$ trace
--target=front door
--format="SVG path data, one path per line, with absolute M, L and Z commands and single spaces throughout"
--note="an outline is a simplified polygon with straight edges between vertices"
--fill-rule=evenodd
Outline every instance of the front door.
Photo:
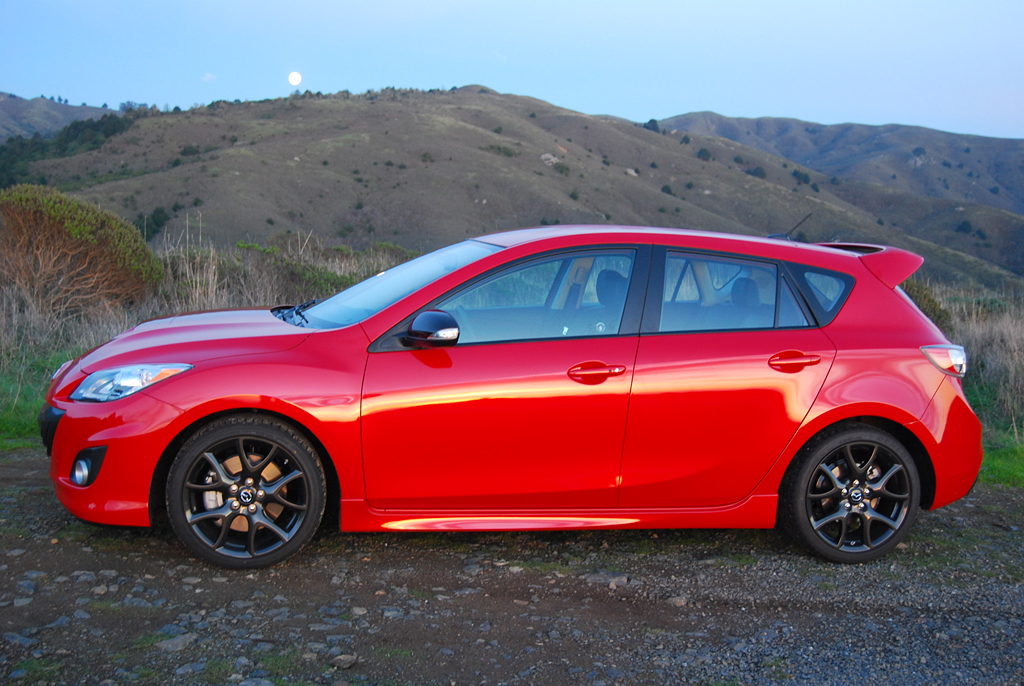
M 449 510 L 608 508 L 616 506 L 617 486 L 631 381 L 638 340 L 637 332 L 623 333 L 623 312 L 635 261 L 635 250 L 609 249 L 560 254 L 513 265 L 447 297 L 435 306 L 451 313 L 460 325 L 460 344 L 451 348 L 370 353 L 367 365 L 362 404 L 363 461 L 369 505 L 384 509 Z

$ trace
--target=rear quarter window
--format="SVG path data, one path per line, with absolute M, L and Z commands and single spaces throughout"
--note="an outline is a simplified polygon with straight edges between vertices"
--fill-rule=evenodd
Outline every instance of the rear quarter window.
M 819 326 L 825 326 L 833 320 L 847 299 L 855 283 L 855 279 L 848 274 L 809 266 L 789 263 L 787 266 L 794 276 L 794 281 L 818 322 Z

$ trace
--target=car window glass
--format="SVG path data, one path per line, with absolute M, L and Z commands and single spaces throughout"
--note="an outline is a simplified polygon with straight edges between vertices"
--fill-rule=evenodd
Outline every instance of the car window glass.
M 350 325 L 363 320 L 393 304 L 422 287 L 460 268 L 497 251 L 500 247 L 474 240 L 468 240 L 438 250 L 399 265 L 367 279 L 306 310 L 302 316 L 315 328 L 336 328 Z
M 800 308 L 787 282 L 783 280 L 780 285 L 780 297 L 778 326 L 781 328 L 800 327 L 808 326 L 808 322 L 806 316 Z
M 618 334 L 635 251 L 603 251 L 562 255 L 511 267 L 442 301 L 437 307 L 453 315 L 460 328 L 459 345 L 489 342 L 609 335 Z
M 840 300 L 845 290 L 845 283 L 837 277 L 828 274 L 807 270 L 803 276 L 810 287 L 811 292 L 826 312 L 830 311 Z
M 660 327 L 661 332 L 686 332 L 693 331 L 758 329 L 773 328 L 775 321 L 775 307 L 778 278 L 776 265 L 751 261 L 669 252 L 666 257 L 665 280 Z

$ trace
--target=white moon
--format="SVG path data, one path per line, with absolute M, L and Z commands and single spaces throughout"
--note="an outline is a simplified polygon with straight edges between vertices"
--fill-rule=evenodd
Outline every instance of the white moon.
M 300 84 L 302 79 L 300 72 L 293 72 L 288 75 L 288 80 L 291 85 L 296 86 Z

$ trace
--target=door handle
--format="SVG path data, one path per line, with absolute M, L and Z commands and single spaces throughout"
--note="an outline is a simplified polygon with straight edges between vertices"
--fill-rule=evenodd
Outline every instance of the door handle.
M 609 377 L 621 375 L 625 373 L 626 369 L 625 365 L 605 365 L 601 363 L 583 363 L 574 366 L 568 370 L 567 374 L 573 380 L 587 385 L 599 384 Z
M 787 351 L 775 355 L 768 360 L 769 366 L 779 371 L 790 373 L 798 372 L 805 367 L 818 364 L 821 360 L 820 355 L 807 355 L 797 351 Z

